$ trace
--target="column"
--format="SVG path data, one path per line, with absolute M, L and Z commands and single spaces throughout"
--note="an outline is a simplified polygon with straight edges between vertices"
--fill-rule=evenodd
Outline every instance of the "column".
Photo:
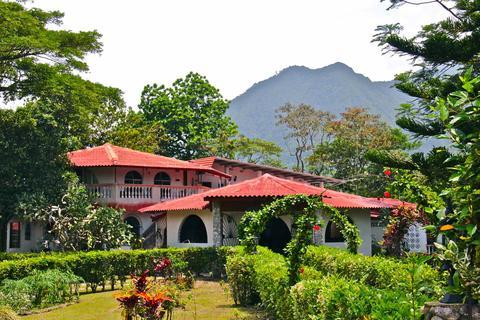
M 221 211 L 220 204 L 219 202 L 215 201 L 212 202 L 213 224 L 213 244 L 216 248 L 223 245 L 223 215 Z

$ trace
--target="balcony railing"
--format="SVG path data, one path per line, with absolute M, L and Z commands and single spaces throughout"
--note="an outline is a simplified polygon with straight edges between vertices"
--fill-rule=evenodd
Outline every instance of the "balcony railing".
M 162 185 L 112 184 L 99 184 L 97 185 L 87 185 L 87 188 L 90 193 L 94 194 L 101 200 L 108 202 L 126 203 L 145 202 L 157 202 L 175 199 L 207 191 L 209 188 L 201 186 L 180 186 Z

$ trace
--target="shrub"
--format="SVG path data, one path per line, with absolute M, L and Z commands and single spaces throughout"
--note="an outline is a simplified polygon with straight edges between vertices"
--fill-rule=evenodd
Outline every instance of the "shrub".
M 19 313 L 23 313 L 34 307 L 44 307 L 71 301 L 78 298 L 78 285 L 83 280 L 69 272 L 62 272 L 58 270 L 49 270 L 47 271 L 34 271 L 32 275 L 19 280 L 5 280 L 0 288 L 3 298 L 2 300 L 14 310 Z
M 120 250 L 65 253 L 43 254 L 28 254 L 27 258 L 12 260 L 7 260 L 0 262 L 0 282 L 9 279 L 21 279 L 28 276 L 35 270 L 47 270 L 51 269 L 70 270 L 76 275 L 84 279 L 87 284 L 94 292 L 98 286 L 104 287 L 107 281 L 112 281 L 112 288 L 116 279 L 121 280 L 122 286 L 127 277 L 147 269 L 152 269 L 156 260 L 167 257 L 173 261 L 177 272 L 197 274 L 211 271 L 215 277 L 223 274 L 228 253 L 236 249 L 229 247 L 221 248 L 189 248 L 185 249 L 175 248 L 144 250 Z
M 402 289 L 406 281 L 408 281 L 410 267 L 406 260 L 399 260 L 391 258 L 376 256 L 372 257 L 360 255 L 353 255 L 343 250 L 332 248 L 325 246 L 309 246 L 304 263 L 324 274 L 335 274 L 343 277 L 362 282 L 373 287 L 379 288 Z M 425 266 L 418 275 L 419 281 L 423 283 L 434 292 L 439 293 L 442 279 L 438 271 L 430 267 Z
M 231 291 L 235 304 L 239 304 L 243 306 L 253 305 L 259 302 L 258 292 L 255 287 L 255 274 L 253 257 L 245 255 L 233 255 L 228 257 L 226 267 L 227 277 L 230 285 Z

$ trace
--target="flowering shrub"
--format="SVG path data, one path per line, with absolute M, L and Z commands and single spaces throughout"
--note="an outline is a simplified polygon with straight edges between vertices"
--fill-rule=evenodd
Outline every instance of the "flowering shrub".
M 126 320 L 140 319 L 145 320 L 156 320 L 163 319 L 166 315 L 167 319 L 171 319 L 174 307 L 181 305 L 175 288 L 179 275 L 171 282 L 174 272 L 173 264 L 171 259 L 165 257 L 157 260 L 154 269 L 155 275 L 163 274 L 162 278 L 155 277 L 153 281 L 148 279 L 150 271 L 146 270 L 139 276 L 133 275 L 131 276 L 133 288 L 129 290 L 117 297 L 117 301 L 119 301 L 122 308 Z

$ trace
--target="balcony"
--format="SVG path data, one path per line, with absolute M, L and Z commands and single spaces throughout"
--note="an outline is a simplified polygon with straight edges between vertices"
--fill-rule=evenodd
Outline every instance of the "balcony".
M 87 185 L 88 191 L 93 194 L 96 194 L 99 201 L 106 203 L 114 204 L 156 203 L 162 201 L 166 201 L 184 197 L 209 190 L 209 188 L 201 186 L 183 186 L 161 185 L 129 184 L 97 184 L 93 185 Z

